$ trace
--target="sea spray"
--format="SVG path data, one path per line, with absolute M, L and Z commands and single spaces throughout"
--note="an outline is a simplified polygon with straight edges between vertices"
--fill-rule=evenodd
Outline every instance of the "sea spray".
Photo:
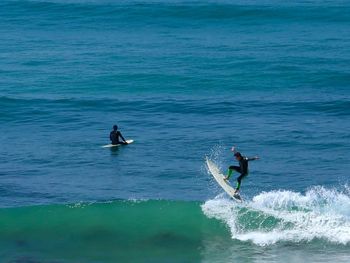
M 260 193 L 242 205 L 224 198 L 218 198 L 208 201 L 202 205 L 203 212 L 209 217 L 213 217 L 223 221 L 229 226 L 233 239 L 244 241 L 250 241 L 258 245 L 264 246 L 273 244 L 284 241 L 297 243 L 300 242 L 310 242 L 314 240 L 322 240 L 327 242 L 345 245 L 350 244 L 350 220 L 349 216 L 350 198 L 346 191 L 339 191 L 332 189 L 328 189 L 320 187 L 313 187 L 304 194 L 286 190 L 282 190 Z

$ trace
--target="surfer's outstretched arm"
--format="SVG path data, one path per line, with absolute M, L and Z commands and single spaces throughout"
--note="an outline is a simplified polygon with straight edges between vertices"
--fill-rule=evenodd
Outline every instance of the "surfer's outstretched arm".
M 246 159 L 249 161 L 261 159 L 257 156 L 253 157 L 250 157 Z
M 234 145 L 231 149 L 231 150 L 234 154 L 237 153 L 236 147 Z

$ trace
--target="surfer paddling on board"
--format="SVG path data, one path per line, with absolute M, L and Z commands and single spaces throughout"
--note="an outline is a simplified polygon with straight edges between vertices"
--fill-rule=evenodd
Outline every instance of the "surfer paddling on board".
M 239 166 L 231 166 L 229 167 L 227 176 L 223 179 L 226 181 L 227 179 L 228 181 L 231 176 L 233 171 L 236 171 L 241 174 L 239 176 L 237 179 L 237 188 L 236 186 L 235 194 L 238 194 L 241 184 L 242 179 L 248 175 L 248 162 L 252 160 L 258 160 L 259 158 L 258 156 L 250 158 L 243 156 L 242 156 L 240 152 L 236 151 L 235 147 L 232 147 L 231 151 L 233 152 L 236 159 L 239 163 Z
M 110 140 L 111 140 L 113 145 L 124 144 L 128 144 L 124 138 L 121 133 L 118 129 L 118 127 L 119 126 L 115 125 L 114 124 L 113 129 L 110 133 Z M 119 139 L 120 137 L 122 140 L 121 142 Z

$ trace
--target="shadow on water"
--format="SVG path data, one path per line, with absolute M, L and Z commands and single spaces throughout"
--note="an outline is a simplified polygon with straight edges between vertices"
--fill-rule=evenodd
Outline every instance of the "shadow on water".
M 111 155 L 118 155 L 119 149 L 121 147 L 113 147 L 109 148 L 109 149 L 111 153 Z

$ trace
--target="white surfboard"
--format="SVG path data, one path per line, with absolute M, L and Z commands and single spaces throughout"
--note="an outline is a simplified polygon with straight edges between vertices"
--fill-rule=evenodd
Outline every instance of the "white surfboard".
M 225 176 L 221 173 L 219 169 L 217 166 L 215 166 L 217 165 L 207 158 L 206 157 L 206 162 L 209 170 L 212 175 L 225 192 L 234 199 L 240 202 L 242 202 L 242 200 L 239 194 L 235 194 L 235 189 L 225 180 L 224 179 Z
M 118 147 L 122 145 L 126 145 L 124 144 L 115 144 L 117 145 L 111 144 L 106 145 L 102 146 L 102 148 L 107 148 Z M 130 144 L 134 142 L 134 140 L 126 140 L 127 144 Z

